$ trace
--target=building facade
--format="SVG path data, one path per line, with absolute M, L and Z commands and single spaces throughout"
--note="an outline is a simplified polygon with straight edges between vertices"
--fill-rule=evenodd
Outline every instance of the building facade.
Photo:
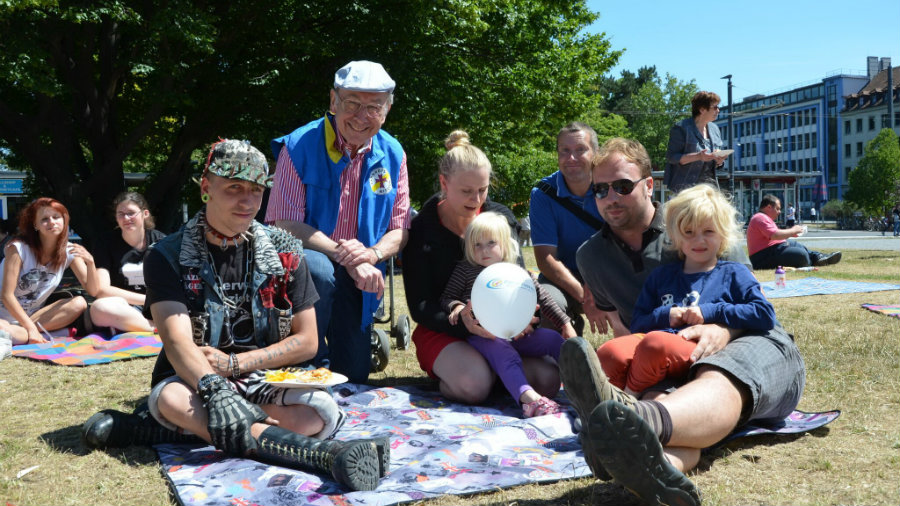
M 778 194 L 786 208 L 790 203 L 801 212 L 801 216 L 808 217 L 812 207 L 821 205 L 822 199 L 817 197 L 816 186 L 822 175 L 828 200 L 841 199 L 847 188 L 849 171 L 855 167 L 864 150 L 865 143 L 875 137 L 886 119 L 886 100 L 876 97 L 882 88 L 881 95 L 885 95 L 879 76 L 886 75 L 891 59 L 868 57 L 868 73 L 861 75 L 836 71 L 819 81 L 769 95 L 752 95 L 733 105 L 733 112 L 724 106 L 717 122 L 726 143 L 731 141 L 735 152 L 726 163 L 724 172 L 730 172 L 732 163 L 735 176 L 735 202 L 745 216 L 755 211 L 762 193 Z M 734 132 L 728 130 L 728 114 L 732 116 Z M 870 131 L 870 117 L 875 124 Z M 858 120 L 862 126 L 857 133 Z
M 856 168 L 864 154 L 867 145 L 883 128 L 891 128 L 900 136 L 900 68 L 892 68 L 879 65 L 879 69 L 864 87 L 857 92 L 846 97 L 844 108 L 841 112 L 843 135 L 842 139 L 843 161 L 842 169 L 845 183 L 851 171 Z M 890 117 L 888 103 L 889 98 L 893 101 L 893 118 Z M 893 75 L 888 79 L 888 71 Z M 892 89 L 888 92 L 889 84 Z

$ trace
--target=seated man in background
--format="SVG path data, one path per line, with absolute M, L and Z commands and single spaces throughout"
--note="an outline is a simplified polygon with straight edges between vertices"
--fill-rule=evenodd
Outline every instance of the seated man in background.
M 803 227 L 798 224 L 786 229 L 780 229 L 774 221 L 781 212 L 781 201 L 770 193 L 762 197 L 759 210 L 750 220 L 747 231 L 747 245 L 753 269 L 773 269 L 779 266 L 800 267 L 829 265 L 838 263 L 841 259 L 841 251 L 828 254 L 809 250 L 802 244 L 788 238 L 797 237 L 803 233 Z

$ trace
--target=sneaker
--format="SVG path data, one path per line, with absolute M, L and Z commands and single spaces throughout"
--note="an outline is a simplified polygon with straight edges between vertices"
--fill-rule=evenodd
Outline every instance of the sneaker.
M 633 405 L 637 399 L 611 384 L 603 372 L 595 351 L 584 337 L 575 337 L 565 341 L 562 346 L 559 362 L 561 378 L 568 398 L 576 410 L 583 427 L 586 425 L 592 411 L 603 401 L 614 400 L 626 405 Z M 585 459 L 595 476 L 602 480 L 609 480 L 610 476 L 597 459 L 596 451 L 588 438 L 583 437 L 584 431 L 580 431 L 580 436 Z
M 620 484 L 648 504 L 658 505 L 699 506 L 701 502 L 699 490 L 685 475 L 668 461 L 656 434 L 651 428 L 635 411 L 616 401 L 605 401 L 595 408 L 587 422 L 585 439 L 590 440 L 607 472 Z
M 824 254 L 818 257 L 814 262 L 814 266 L 819 266 L 832 265 L 840 262 L 843 254 L 839 251 L 828 254 Z
M 8 332 L 4 330 L 0 330 L 0 361 L 11 355 L 12 347 L 12 340 L 11 336 Z
M 555 401 L 543 396 L 539 399 L 522 405 L 524 417 L 528 418 L 558 413 L 562 411 L 561 407 Z

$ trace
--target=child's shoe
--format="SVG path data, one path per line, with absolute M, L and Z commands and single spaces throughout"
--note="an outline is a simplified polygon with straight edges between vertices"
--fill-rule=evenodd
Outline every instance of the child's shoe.
M 562 411 L 561 407 L 554 401 L 542 396 L 541 398 L 535 401 L 528 403 L 522 404 L 523 413 L 525 418 L 529 418 L 539 416 L 558 413 Z

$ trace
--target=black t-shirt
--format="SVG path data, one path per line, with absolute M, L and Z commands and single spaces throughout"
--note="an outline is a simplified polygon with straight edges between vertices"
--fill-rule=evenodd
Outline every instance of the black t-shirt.
M 224 342 L 233 339 L 234 345 L 218 347 L 227 353 L 237 353 L 258 348 L 254 340 L 251 315 L 252 293 L 249 285 L 251 281 L 250 276 L 245 275 L 248 263 L 247 253 L 251 250 L 245 241 L 237 246 L 222 250 L 218 245 L 208 244 L 208 250 L 212 257 L 212 262 L 226 298 L 236 303 L 235 307 L 226 310 L 225 324 L 220 339 Z M 151 318 L 150 309 L 154 303 L 165 301 L 179 302 L 190 308 L 183 286 L 181 273 L 177 272 L 159 251 L 154 249 L 149 252 L 144 261 L 144 269 L 147 285 L 146 303 L 144 307 L 144 315 Z M 287 288 L 287 296 L 291 300 L 293 315 L 312 306 L 319 299 L 304 256 L 294 272 Z M 164 351 L 160 354 L 154 373 L 154 383 L 173 372 Z
M 148 249 L 142 250 L 135 249 L 124 240 L 120 234 L 112 234 L 95 244 L 92 252 L 97 267 L 106 269 L 110 275 L 110 282 L 112 286 L 137 293 L 145 293 L 146 289 L 144 284 L 131 284 L 123 272 L 123 268 L 129 264 L 141 264 Z M 145 233 L 145 243 L 147 248 L 166 236 L 158 230 L 147 229 Z

